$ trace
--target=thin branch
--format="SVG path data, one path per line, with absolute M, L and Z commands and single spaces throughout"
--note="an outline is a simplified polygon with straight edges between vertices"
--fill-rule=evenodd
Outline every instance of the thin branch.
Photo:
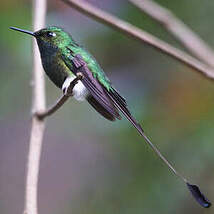
M 68 99 L 69 97 L 73 96 L 73 89 L 74 87 L 78 82 L 80 80 L 84 77 L 83 76 L 79 71 L 77 74 L 77 77 L 71 81 L 69 87 L 67 89 L 66 94 L 65 94 L 60 98 L 59 99 L 54 105 L 50 107 L 46 110 L 40 112 L 36 112 L 36 116 L 41 120 L 42 120 L 46 117 L 51 115 L 57 111 Z
M 214 53 L 212 49 L 196 34 L 186 25 L 173 14 L 172 12 L 165 8 L 161 6 L 157 3 L 151 0 L 128 0 L 140 9 L 159 23 L 178 40 L 195 56 L 200 59 L 204 62 L 212 67 L 214 67 Z
M 54 113 L 68 100 L 69 96 L 63 95 L 59 98 L 59 99 L 54 105 L 50 107 L 46 110 L 45 111 L 37 112 L 35 113 L 37 117 L 41 120 L 42 120 L 48 116 L 52 115 Z
M 62 0 L 70 6 L 76 9 L 84 14 L 93 18 L 99 22 L 103 23 L 121 32 L 126 35 L 146 44 L 175 59 L 186 65 L 204 76 L 210 79 L 214 79 L 214 71 L 208 66 L 202 63 L 198 60 L 182 51 L 157 38 L 146 32 L 129 23 L 122 20 L 98 8 L 93 6 L 85 1 L 79 0 Z
M 24 214 L 38 214 L 37 195 L 38 183 L 39 167 L 41 150 L 44 132 L 45 124 L 43 120 L 39 120 L 35 115 L 32 119 L 32 124 L 30 140 L 30 144 L 28 158 L 27 171 L 26 186 L 25 207 Z M 34 62 L 33 73 L 33 103 L 32 108 L 33 112 L 38 111 L 43 111 L 45 108 L 45 91 L 44 78 L 43 71 L 41 66 L 40 57 L 37 46 L 34 40 L 33 46 L 34 54 L 33 58 Z M 33 10 L 34 14 L 34 31 L 43 28 L 45 24 L 46 8 L 46 0 L 34 0 Z

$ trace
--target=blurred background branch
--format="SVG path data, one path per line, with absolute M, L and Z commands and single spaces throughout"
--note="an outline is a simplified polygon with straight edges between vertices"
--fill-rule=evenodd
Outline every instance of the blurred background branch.
M 45 126 L 45 121 L 40 119 L 33 113 L 32 119 L 31 136 L 30 134 L 29 150 L 27 168 L 26 186 L 25 207 L 24 214 L 38 214 L 38 201 L 37 203 L 38 195 L 37 197 L 38 187 L 39 170 L 41 151 Z M 45 88 L 44 73 L 41 64 L 40 56 L 38 48 L 35 39 L 33 42 L 33 65 L 34 63 L 33 70 L 33 83 L 32 90 L 33 88 L 32 103 L 32 113 L 44 111 L 45 107 Z M 46 8 L 46 0 L 33 0 L 33 11 L 34 15 L 33 20 L 33 31 L 39 30 L 45 26 Z
M 208 66 L 196 59 L 182 51 L 161 40 L 150 34 L 138 28 L 133 25 L 118 18 L 90 4 L 85 1 L 79 0 L 81 1 L 73 0 L 62 0 L 67 4 L 85 14 L 123 33 L 123 34 L 127 35 L 144 43 L 177 60 L 191 68 L 204 76 L 214 80 L 214 71 Z
M 188 49 L 194 56 L 198 58 L 205 63 L 212 67 L 214 67 L 214 53 L 212 49 L 195 33 L 185 24 L 180 20 L 169 10 L 159 5 L 159 4 L 152 0 L 128 0 L 145 13 L 151 17 L 157 22 L 159 23 L 169 32 Z

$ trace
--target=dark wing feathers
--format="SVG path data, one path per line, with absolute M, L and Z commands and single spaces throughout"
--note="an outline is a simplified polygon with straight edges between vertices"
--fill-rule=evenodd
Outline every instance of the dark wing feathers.
M 129 110 L 128 111 L 126 100 L 113 88 L 112 87 L 109 91 L 104 87 L 102 85 L 93 75 L 93 74 L 89 69 L 84 61 L 80 55 L 77 55 L 72 58 L 72 63 L 73 67 L 72 71 L 76 74 L 78 72 L 82 72 L 83 76 L 82 82 L 89 91 L 92 94 L 87 99 L 90 104 L 101 114 L 106 118 L 112 121 L 114 121 L 116 117 L 118 119 L 122 119 L 121 118 L 118 111 L 119 109 L 124 115 L 133 125 L 139 132 L 142 136 L 143 132 L 142 128 L 140 125 L 132 116 Z
M 92 107 L 104 117 L 109 120 L 111 121 L 115 121 L 115 119 L 116 119 L 114 115 L 112 114 L 106 109 L 91 95 L 90 94 L 87 98 L 87 100 Z
M 117 110 L 108 96 L 104 91 L 102 87 L 101 88 L 99 82 L 98 84 L 97 82 L 96 85 L 90 81 L 86 76 L 85 78 L 85 74 L 82 72 L 84 77 L 82 81 L 82 82 L 90 92 L 91 94 L 96 100 L 99 103 L 110 113 L 115 117 L 119 119 L 120 119 L 120 116 Z M 99 84 L 99 87 L 96 86 L 98 86 Z
M 89 69 L 84 61 L 80 55 L 76 55 L 72 60 L 73 67 L 74 67 L 73 71 L 76 75 L 77 72 L 81 72 L 83 75 L 83 79 L 81 80 L 82 82 L 89 91 L 91 95 L 94 99 L 89 98 L 88 100 L 91 105 L 100 113 L 106 118 L 112 121 L 116 119 L 114 118 L 121 119 L 117 109 L 105 91 L 103 87 L 96 78 L 94 78 L 93 74 Z

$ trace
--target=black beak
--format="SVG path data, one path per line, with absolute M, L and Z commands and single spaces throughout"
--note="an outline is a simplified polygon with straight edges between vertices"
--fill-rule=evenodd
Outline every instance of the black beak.
M 14 27 L 10 27 L 10 29 L 17 31 L 19 31 L 30 35 L 35 37 L 35 36 L 34 32 L 29 31 L 21 29 Z

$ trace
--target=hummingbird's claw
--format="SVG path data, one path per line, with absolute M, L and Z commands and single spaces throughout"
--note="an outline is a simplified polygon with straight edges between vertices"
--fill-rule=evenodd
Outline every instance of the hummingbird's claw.
M 77 72 L 76 75 L 78 80 L 82 80 L 84 77 L 82 73 L 81 72 Z

